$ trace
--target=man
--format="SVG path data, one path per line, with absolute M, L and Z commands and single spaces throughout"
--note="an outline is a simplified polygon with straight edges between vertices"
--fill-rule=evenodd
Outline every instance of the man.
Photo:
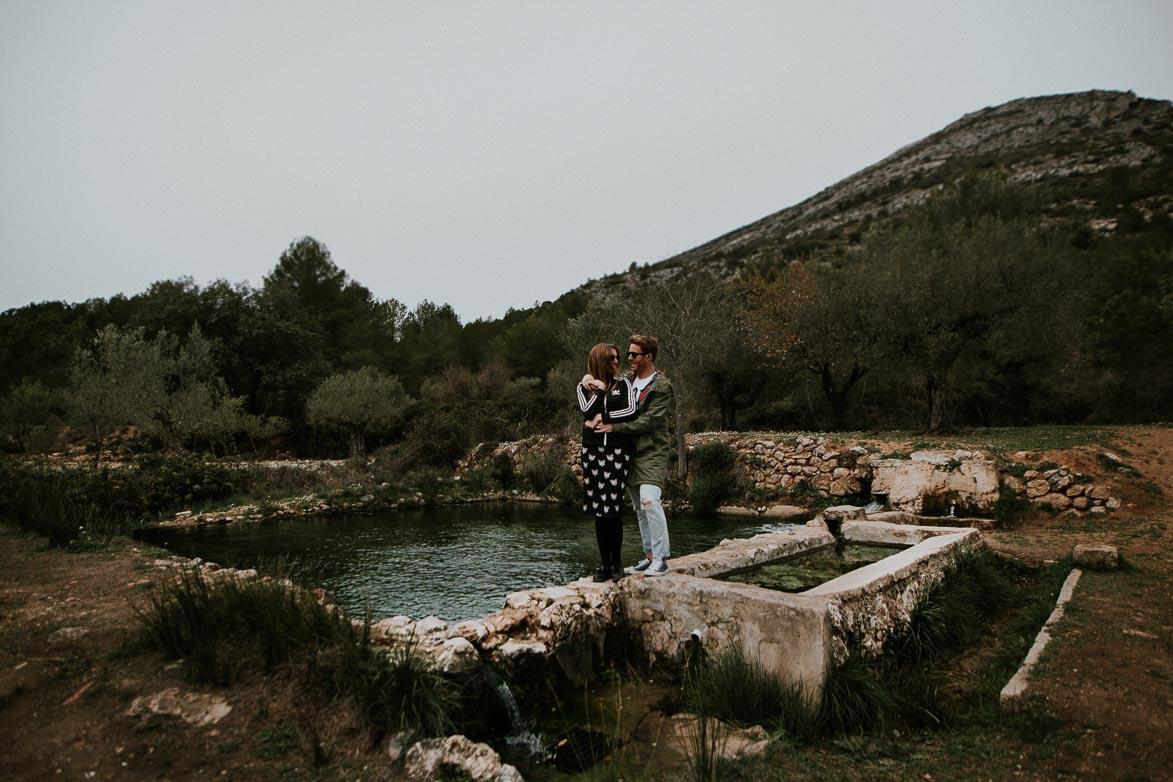
M 632 421 L 601 425 L 596 431 L 634 434 L 636 454 L 627 480 L 627 494 L 637 514 L 645 556 L 630 572 L 659 577 L 669 571 L 666 562 L 670 555 L 666 516 L 661 503 L 662 490 L 666 482 L 669 462 L 673 451 L 669 428 L 675 405 L 674 392 L 670 382 L 655 367 L 658 342 L 653 336 L 631 335 L 627 356 L 632 370 L 631 383 L 639 397 L 639 416 Z

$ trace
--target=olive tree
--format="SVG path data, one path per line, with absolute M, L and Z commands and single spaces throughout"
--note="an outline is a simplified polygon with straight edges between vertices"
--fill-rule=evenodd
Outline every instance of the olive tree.
M 412 402 L 398 378 L 384 374 L 371 366 L 332 375 L 320 383 L 309 396 L 306 408 L 307 419 L 311 424 L 338 426 L 349 434 L 351 457 L 360 457 L 366 454 L 366 435 L 386 431 L 398 423 Z
M 213 445 L 246 428 L 242 399 L 230 396 L 216 366 L 212 345 L 196 326 L 184 342 L 163 330 L 152 340 L 146 339 L 142 328 L 124 330 L 110 324 L 96 334 L 89 347 L 78 350 L 70 366 L 70 382 L 65 394 L 69 419 L 86 427 L 94 441 L 96 452 L 100 452 L 102 439 L 122 426 L 134 426 L 161 439 L 167 448 L 177 448 L 192 439 L 204 439 Z

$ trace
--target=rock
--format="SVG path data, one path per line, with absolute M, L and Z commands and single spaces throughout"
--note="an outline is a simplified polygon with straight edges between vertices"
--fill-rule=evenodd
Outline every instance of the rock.
M 448 625 L 445 621 L 435 616 L 429 616 L 418 621 L 415 625 L 415 634 L 418 636 L 431 635 L 447 631 Z
M 1118 564 L 1118 552 L 1115 546 L 1104 544 L 1079 544 L 1074 547 L 1073 556 L 1074 561 L 1077 566 L 1093 569 L 1103 570 L 1116 568 Z
M 154 715 L 177 717 L 190 724 L 201 726 L 217 723 L 232 711 L 232 707 L 223 697 L 205 694 L 181 691 L 177 688 L 170 688 L 155 694 L 136 698 L 125 714 L 129 717 L 140 717 Z
M 991 509 L 1000 496 L 997 468 L 991 460 L 967 458 L 959 461 L 958 455 L 970 452 L 923 452 L 914 453 L 915 460 L 883 459 L 873 462 L 872 494 L 887 496 L 890 508 L 921 514 L 926 508 L 926 498 L 948 498 L 967 508 L 980 511 Z
M 1050 493 L 1050 484 L 1046 479 L 1036 478 L 1027 482 L 1026 491 L 1027 497 L 1031 499 L 1036 499 Z
M 1038 499 L 1039 503 L 1048 505 L 1058 510 L 1063 510 L 1071 506 L 1071 499 L 1064 494 L 1060 493 L 1050 493 Z
M 478 669 L 481 664 L 480 656 L 476 648 L 467 640 L 461 637 L 451 638 L 444 642 L 436 661 L 440 670 L 446 673 L 465 673 Z
M 1083 496 L 1077 496 L 1072 501 L 1072 506 L 1075 510 L 1084 511 L 1090 507 L 1092 501 Z
M 862 520 L 866 519 L 866 511 L 861 507 L 850 505 L 839 505 L 826 508 L 822 514 L 825 521 L 833 521 Z
M 1104 500 L 1108 499 L 1112 494 L 1108 486 L 1093 486 L 1086 494 L 1093 499 Z
M 65 627 L 59 629 L 51 634 L 48 638 L 48 643 L 54 645 L 64 643 L 82 637 L 88 633 L 88 629 L 80 627 Z
M 405 759 L 405 771 L 408 778 L 413 780 L 468 779 L 478 782 L 518 782 L 522 779 L 515 767 L 501 763 L 500 756 L 489 745 L 474 742 L 461 734 L 443 739 L 431 739 L 415 743 L 408 749 Z

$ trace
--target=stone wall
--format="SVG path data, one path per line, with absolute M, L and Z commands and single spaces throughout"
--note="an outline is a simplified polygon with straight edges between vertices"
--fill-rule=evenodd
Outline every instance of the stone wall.
M 725 442 L 736 454 L 735 472 L 739 485 L 768 504 L 790 495 L 814 494 L 825 499 L 875 494 L 885 499 L 891 508 L 917 514 L 946 515 L 952 511 L 989 514 L 1000 496 L 1000 484 L 1006 484 L 1041 507 L 1078 512 L 1105 513 L 1121 505 L 1108 486 L 1083 480 L 1067 467 L 1027 472 L 1022 479 L 1000 469 L 996 460 L 980 451 L 917 451 L 908 458 L 892 459 L 853 442 L 836 443 L 818 435 L 781 435 L 754 433 L 700 433 L 687 436 L 689 450 L 706 443 Z M 532 459 L 554 459 L 580 476 L 578 440 L 543 436 L 476 449 L 461 465 L 458 472 L 491 467 L 499 459 L 510 459 L 515 472 L 521 474 Z
M 1119 508 L 1121 503 L 1118 497 L 1113 496 L 1110 488 L 1102 484 L 1096 484 L 1066 467 L 1059 467 L 1043 471 L 1027 470 L 1020 480 L 1011 474 L 1003 477 L 1005 483 L 1035 503 L 1060 511 L 1070 509 L 1075 511 L 1102 514 Z

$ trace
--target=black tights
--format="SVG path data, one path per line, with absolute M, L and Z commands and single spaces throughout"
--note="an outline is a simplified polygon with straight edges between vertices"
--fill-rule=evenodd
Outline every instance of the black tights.
M 595 525 L 597 541 L 602 565 L 607 568 L 617 568 L 621 566 L 621 550 L 623 534 L 622 518 L 617 516 L 596 516 Z

